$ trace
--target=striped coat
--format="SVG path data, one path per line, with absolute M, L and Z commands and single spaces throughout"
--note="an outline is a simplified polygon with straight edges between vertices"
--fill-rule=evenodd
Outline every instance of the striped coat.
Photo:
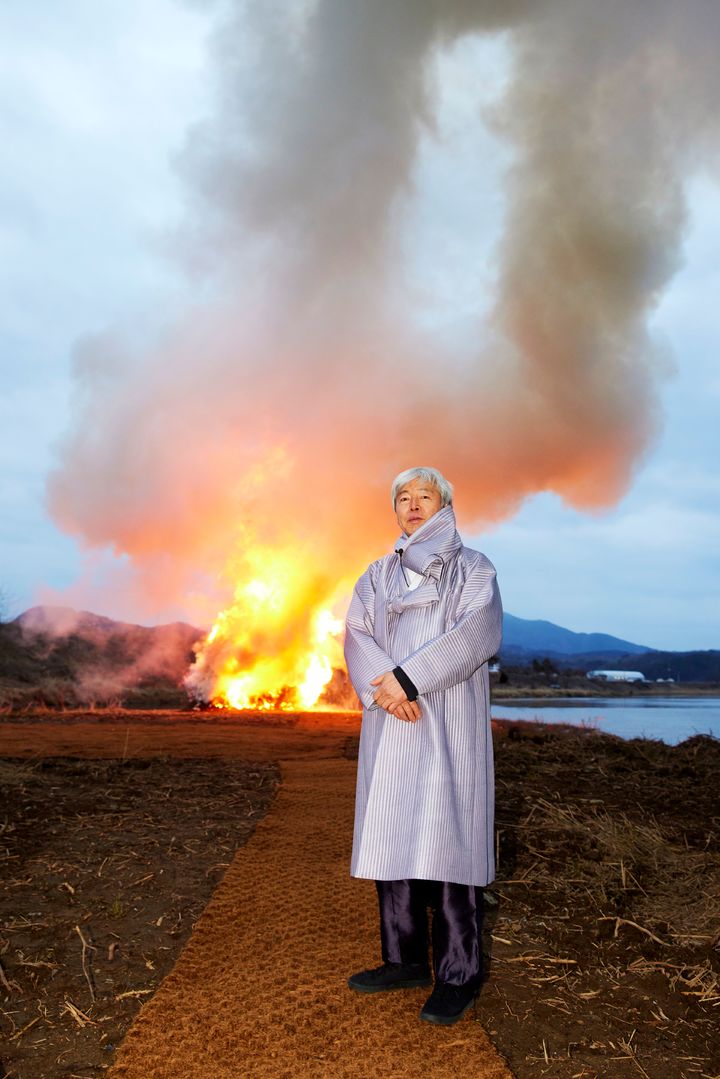
M 358 877 L 387 880 L 418 878 L 484 886 L 494 878 L 494 786 L 487 662 L 501 646 L 502 612 L 493 566 L 483 554 L 462 546 L 451 505 L 429 518 L 410 538 L 403 535 L 396 546 L 403 554 L 393 553 L 373 563 L 356 584 L 347 619 L 345 652 L 349 675 L 364 707 L 358 767 L 355 824 L 351 873 Z M 415 724 L 402 721 L 374 705 L 372 679 L 400 665 L 417 688 L 422 716 Z M 417 589 L 408 590 L 404 567 L 423 576 Z

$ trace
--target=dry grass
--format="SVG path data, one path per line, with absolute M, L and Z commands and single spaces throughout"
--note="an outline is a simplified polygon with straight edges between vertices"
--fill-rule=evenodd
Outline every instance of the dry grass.
M 497 812 L 500 879 L 488 895 L 487 944 L 492 954 L 489 979 L 480 997 L 476 1015 L 521 1079 L 622 1079 L 631 1074 L 653 1079 L 720 1078 L 719 848 L 717 792 L 720 788 L 720 743 L 702 736 L 675 748 L 652 742 L 629 742 L 580 731 L 540 729 L 515 724 L 512 739 L 497 727 Z M 356 747 L 357 718 L 345 716 L 247 717 L 155 714 L 143 716 L 76 714 L 0 725 L 14 754 L 57 753 L 104 757 L 194 756 L 201 745 L 206 756 L 263 760 L 349 757 Z M 69 923 L 77 981 L 65 998 L 90 1019 L 95 1015 L 82 968 L 82 944 L 74 929 L 78 919 Z M 67 1009 L 63 1017 L 77 1040 L 98 1031 Z M 28 914 L 8 926 L 13 938 L 34 931 Z M 133 981 L 118 992 L 143 993 L 149 982 Z M 23 1044 L 40 1036 L 40 1022 L 18 1039 Z M 142 877 L 141 866 L 131 876 L 128 868 L 127 887 Z M 148 998 L 135 996 L 123 1001 L 131 1007 Z M 9 981 L 20 979 L 16 969 L 5 971 Z M 76 888 L 78 882 L 66 873 L 62 880 Z M 55 903 L 71 894 L 55 891 Z M 465 1036 L 464 1028 L 452 1037 L 459 1043 Z M 102 954 L 90 956 L 96 970 Z M 44 972 L 27 967 L 28 976 Z
M 720 1074 L 720 849 L 716 793 L 720 780 L 720 742 L 700 737 L 674 748 L 646 741 L 626 742 L 589 732 L 527 730 L 497 745 L 498 808 L 500 875 L 492 890 L 497 900 L 491 920 L 493 964 L 485 996 L 490 1028 L 518 1076 L 545 1076 L 565 1079 L 625 1076 L 627 1070 L 656 1079 L 689 1079 Z M 539 1035 L 530 1053 L 517 1044 L 517 1026 L 534 1028 Z
M 585 886 L 593 892 L 599 905 L 606 908 L 621 897 L 632 900 L 633 909 L 643 926 L 619 916 L 605 916 L 604 920 L 616 921 L 615 935 L 623 924 L 645 933 L 657 943 L 666 943 L 666 938 L 682 943 L 717 944 L 719 931 L 720 864 L 716 851 L 693 849 L 661 827 L 652 817 L 639 821 L 621 813 L 610 814 L 593 800 L 564 804 L 540 799 L 534 802 L 526 819 L 519 827 L 526 831 L 526 846 L 538 856 L 532 872 L 536 880 L 543 880 L 546 886 L 563 889 L 569 884 Z M 543 836 L 543 851 L 538 851 L 535 836 Z
M 0 823 L 0 1030 L 0 1074 L 11 1079 L 65 1079 L 72 1060 L 71 1072 L 96 1074 L 109 1065 L 111 1048 L 119 1042 L 139 1005 L 155 991 L 235 852 L 268 806 L 278 781 L 275 766 L 226 761 L 111 760 L 99 761 L 58 758 L 32 761 L 0 759 L 0 780 L 5 808 Z

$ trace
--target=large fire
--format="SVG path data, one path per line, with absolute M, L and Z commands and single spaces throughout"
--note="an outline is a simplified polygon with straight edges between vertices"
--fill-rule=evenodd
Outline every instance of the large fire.
M 348 583 L 340 586 L 312 570 L 312 562 L 294 547 L 269 549 L 258 545 L 245 550 L 230 569 L 236 581 L 233 602 L 218 615 L 210 632 L 198 649 L 196 661 L 185 680 L 191 696 L 219 708 L 288 710 L 322 708 L 322 696 L 333 677 L 333 670 L 342 669 L 342 620 L 336 613 L 337 600 L 349 591 Z

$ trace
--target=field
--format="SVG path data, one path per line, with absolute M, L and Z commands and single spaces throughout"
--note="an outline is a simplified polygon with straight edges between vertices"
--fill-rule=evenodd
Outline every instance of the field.
M 91 1079 L 110 1068 L 129 1025 L 170 971 L 222 875 L 268 810 L 286 769 L 318 760 L 347 776 L 348 803 L 359 721 L 355 714 L 272 716 L 99 712 L 10 716 L 0 725 L 4 800 L 1 853 L 5 883 L 0 909 L 1 1075 L 6 1079 Z M 474 1016 L 519 1079 L 541 1076 L 575 1079 L 640 1075 L 655 1079 L 720 1075 L 720 864 L 719 823 L 720 742 L 700 736 L 674 748 L 647 741 L 628 742 L 584 730 L 506 723 L 495 725 L 499 879 L 487 893 L 487 976 Z M 339 1011 L 349 1006 L 341 980 L 336 993 Z M 340 849 L 351 846 L 349 833 L 340 835 Z

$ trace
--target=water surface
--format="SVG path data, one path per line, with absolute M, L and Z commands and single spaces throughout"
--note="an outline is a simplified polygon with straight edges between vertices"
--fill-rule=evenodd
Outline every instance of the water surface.
M 586 726 L 627 739 L 641 737 L 657 739 L 669 744 L 676 744 L 696 734 L 710 734 L 720 738 L 720 697 L 693 697 L 593 698 L 568 698 L 518 699 L 492 702 L 492 717 Z

